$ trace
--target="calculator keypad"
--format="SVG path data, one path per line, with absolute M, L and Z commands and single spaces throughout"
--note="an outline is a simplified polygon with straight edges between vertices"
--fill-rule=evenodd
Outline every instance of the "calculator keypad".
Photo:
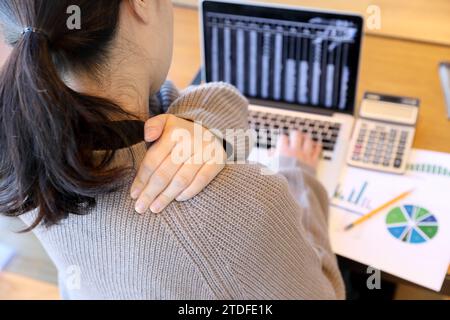
M 404 173 L 406 166 L 406 161 L 411 148 L 414 134 L 414 128 L 406 126 L 401 126 L 381 123 L 372 121 L 362 120 L 358 120 L 355 130 L 348 162 L 354 166 L 396 173 Z

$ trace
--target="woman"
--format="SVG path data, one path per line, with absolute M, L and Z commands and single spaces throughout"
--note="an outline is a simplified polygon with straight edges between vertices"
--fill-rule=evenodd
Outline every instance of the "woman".
M 293 192 L 289 192 L 287 180 L 279 176 L 264 176 L 257 165 L 228 165 L 208 187 L 191 200 L 171 203 L 160 215 L 135 215 L 135 209 L 143 213 L 152 202 L 156 213 L 172 198 L 183 200 L 197 192 L 188 186 L 194 172 L 206 177 L 201 171 L 211 165 L 212 157 L 201 162 L 187 160 L 176 164 L 167 156 L 172 147 L 165 148 L 166 154 L 158 155 L 157 166 L 148 161 L 145 142 L 140 142 L 142 122 L 129 120 L 139 116 L 142 121 L 153 114 L 147 110 L 163 109 L 170 104 L 170 111 L 185 119 L 206 120 L 212 129 L 240 128 L 245 121 L 246 101 L 232 87 L 222 84 L 211 84 L 179 94 L 164 85 L 157 103 L 148 104 L 146 98 L 158 91 L 167 74 L 172 44 L 172 10 L 170 0 L 0 0 L 1 23 L 14 51 L 1 75 L 0 88 L 1 116 L 0 122 L 1 160 L 0 212 L 20 216 L 35 232 L 59 270 L 60 284 L 64 297 L 74 299 L 326 299 L 344 298 L 343 285 L 327 236 L 327 195 L 313 175 L 320 149 L 308 139 L 297 134 L 281 139 L 279 146 L 281 157 L 282 172 L 289 180 Z M 71 30 L 66 27 L 67 8 L 76 4 L 82 11 L 81 30 Z M 132 189 L 136 204 L 128 195 L 133 168 L 141 164 L 142 168 Z M 190 125 L 169 118 L 163 118 L 169 131 Z M 187 188 L 187 194 L 179 193 L 180 185 Z M 301 164 L 296 160 L 302 160 L 311 166 Z M 154 179 L 155 170 L 162 172 Z M 150 131 L 148 141 L 155 138 Z

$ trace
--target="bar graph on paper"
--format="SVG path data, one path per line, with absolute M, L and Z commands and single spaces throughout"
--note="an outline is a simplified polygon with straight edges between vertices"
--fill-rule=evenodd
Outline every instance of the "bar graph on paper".
M 447 167 L 436 164 L 430 163 L 411 163 L 407 165 L 407 171 L 410 172 L 415 173 L 432 175 L 450 178 L 450 165 Z
M 407 174 L 411 176 L 424 178 L 425 179 L 450 179 L 450 154 L 430 151 L 415 149 L 413 149 L 411 153 L 410 158 L 407 165 Z
M 352 185 L 343 186 L 339 184 L 336 189 L 333 198 L 332 205 L 353 213 L 361 215 L 373 209 L 373 202 L 368 193 L 368 189 L 370 188 L 370 184 L 367 180 L 363 182 Z

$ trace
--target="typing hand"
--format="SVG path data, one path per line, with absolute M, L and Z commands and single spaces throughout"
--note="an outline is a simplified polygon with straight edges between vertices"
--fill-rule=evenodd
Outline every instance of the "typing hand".
M 294 158 L 298 160 L 302 163 L 310 166 L 316 170 L 319 163 L 320 157 L 322 150 L 322 145 L 313 141 L 310 136 L 301 133 L 297 131 L 292 131 L 289 137 L 286 135 L 282 135 L 280 136 L 277 144 L 276 155 Z
M 136 200 L 136 211 L 143 215 L 149 208 L 154 213 L 160 213 L 175 199 L 179 201 L 186 201 L 192 198 L 202 191 L 225 167 L 226 153 L 221 142 L 209 131 L 198 124 L 170 115 L 161 115 L 148 120 L 145 127 L 145 141 L 150 142 L 155 142 L 148 151 L 139 169 L 131 190 L 131 197 Z

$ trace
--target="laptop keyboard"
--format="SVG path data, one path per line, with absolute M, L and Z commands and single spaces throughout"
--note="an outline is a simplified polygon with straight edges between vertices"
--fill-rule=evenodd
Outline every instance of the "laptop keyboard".
M 255 111 L 249 111 L 249 126 L 257 133 L 257 138 L 256 147 L 264 149 L 271 149 L 276 147 L 278 137 L 280 133 L 288 135 L 291 131 L 296 130 L 306 134 L 310 135 L 315 142 L 322 142 L 324 151 L 334 152 L 341 127 L 341 124 L 329 121 L 323 121 L 296 117 L 292 117 L 271 113 L 267 113 Z

